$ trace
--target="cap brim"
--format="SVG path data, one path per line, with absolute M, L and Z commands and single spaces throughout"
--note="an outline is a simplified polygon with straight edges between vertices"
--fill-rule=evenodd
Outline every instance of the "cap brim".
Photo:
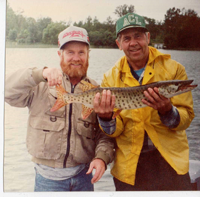
M 63 46 L 68 43 L 71 42 L 75 41 L 76 42 L 81 42 L 89 45 L 90 47 L 90 43 L 82 40 L 83 39 L 77 39 L 79 38 L 73 39 L 75 38 L 71 39 L 70 41 L 70 39 L 63 43 L 59 48 L 62 49 Z
M 117 35 L 121 32 L 126 29 L 133 28 L 140 28 L 144 30 L 146 31 L 144 32 L 148 32 L 148 29 L 144 27 L 138 26 L 128 25 L 130 26 L 127 26 L 121 29 L 117 34 Z

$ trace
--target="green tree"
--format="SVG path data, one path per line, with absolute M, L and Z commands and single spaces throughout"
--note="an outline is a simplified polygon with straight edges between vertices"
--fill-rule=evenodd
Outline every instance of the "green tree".
M 90 17 L 89 15 L 86 19 L 86 21 L 84 25 L 83 24 L 83 28 L 87 29 L 87 30 L 89 33 L 92 29 L 92 24 L 93 26 L 92 21 L 91 15 Z
M 16 27 L 16 15 L 12 9 L 9 5 L 8 3 L 7 8 L 6 23 L 6 33 L 7 39 L 10 31 L 10 30 L 14 30 L 12 29 L 18 30 L 14 27 Z
M 108 18 L 107 16 L 107 19 L 105 23 L 105 28 L 110 31 L 110 32 L 115 33 L 115 25 L 116 21 L 112 20 L 113 19 L 109 16 Z
M 104 33 L 103 46 L 116 47 L 117 46 L 115 42 L 116 38 L 116 37 L 115 33 L 111 32 L 108 30 L 107 29 Z
M 65 22 L 58 22 L 54 23 L 51 23 L 44 29 L 43 34 L 42 42 L 46 44 L 58 44 L 58 34 L 62 31 L 67 27 L 65 24 Z
M 93 20 L 93 25 L 92 30 L 96 30 L 100 29 L 102 25 L 99 21 L 95 15 L 95 18 Z
M 183 48 L 199 48 L 200 46 L 200 41 L 199 43 L 200 37 L 200 19 L 197 14 L 194 10 L 184 10 L 184 12 L 182 11 L 181 19 L 180 19 L 182 22 L 180 29 L 177 36 L 178 37 L 177 41 L 178 47 Z
M 89 34 L 90 41 L 91 45 L 98 46 L 98 47 L 103 46 L 103 35 L 102 30 L 100 31 L 91 31 Z
M 33 18 L 29 17 L 28 19 L 27 17 L 27 23 L 28 37 L 26 39 L 26 43 L 33 43 L 38 42 L 38 34 L 36 20 Z
M 132 5 L 129 6 L 126 4 L 122 5 L 121 5 L 116 8 L 114 12 L 118 17 L 121 17 L 127 14 L 127 13 L 131 13 L 135 12 L 134 6 Z
M 26 29 L 28 25 L 27 20 L 24 16 L 23 18 L 23 16 L 20 12 L 20 14 L 16 15 L 16 25 L 15 23 L 17 31 L 20 32 L 21 29 Z
M 8 3 L 7 7 L 6 24 L 6 34 L 8 39 L 9 31 L 14 29 L 17 31 L 17 35 L 21 30 L 21 29 L 25 29 L 27 25 L 26 20 L 22 15 L 23 12 L 18 12 L 18 14 L 15 13 L 9 5 Z
M 180 18 L 180 9 L 177 9 L 174 7 L 168 10 L 166 15 L 165 16 L 164 26 L 165 28 L 164 43 L 167 47 L 168 48 L 175 48 L 177 45 L 177 35 L 179 30 Z
M 152 42 L 160 42 L 164 41 L 164 44 L 169 48 L 200 48 L 200 19 L 197 13 L 193 10 L 171 8 L 166 12 L 164 23 L 155 21 L 155 19 L 144 17 L 147 25 L 147 29 L 151 32 L 151 38 Z M 20 43 L 30 43 L 41 42 L 41 41 L 45 44 L 57 44 L 58 37 L 58 33 L 64 29 L 71 24 L 71 20 L 67 23 L 62 21 L 54 23 L 49 17 L 36 20 L 30 17 L 27 18 L 22 15 L 23 11 L 14 12 L 8 3 L 7 7 L 6 28 L 6 39 Z M 83 27 L 88 31 L 91 45 L 102 47 L 104 46 L 109 47 L 116 47 L 115 41 L 116 37 L 115 32 L 115 25 L 116 21 L 109 16 L 107 17 L 106 21 L 102 23 L 95 16 L 93 20 L 89 15 L 84 22 L 82 21 L 73 24 L 76 26 Z M 116 8 L 114 13 L 120 17 L 128 13 L 135 12 L 133 4 L 129 6 L 125 4 L 117 7 Z
M 200 38 L 199 31 L 200 33 L 200 19 L 197 14 L 194 10 L 186 10 L 184 7 L 182 10 L 174 8 L 172 8 L 168 10 L 166 16 L 165 14 L 164 29 L 164 43 L 168 49 L 169 48 L 173 49 L 176 48 L 196 48 L 200 47 L 200 42 L 198 41 Z
M 18 35 L 17 38 L 17 42 L 20 43 L 26 43 L 28 39 L 29 33 L 27 29 L 22 29 Z
M 11 29 L 9 32 L 8 36 L 9 40 L 14 41 L 16 41 L 17 35 L 17 30 L 15 29 Z
M 51 22 L 52 24 L 52 19 L 48 17 L 46 18 L 41 18 L 37 20 L 37 28 L 38 32 L 37 37 L 37 39 L 40 43 L 42 40 L 43 31 Z
M 159 42 L 163 42 L 163 27 L 162 29 L 163 24 L 160 22 L 161 23 L 157 22 L 155 21 L 157 20 L 146 17 L 143 17 L 145 18 L 146 26 L 151 35 L 151 40 L 154 41 Z

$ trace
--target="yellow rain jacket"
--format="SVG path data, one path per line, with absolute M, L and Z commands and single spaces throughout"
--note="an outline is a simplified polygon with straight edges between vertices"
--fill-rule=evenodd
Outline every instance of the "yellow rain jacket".
M 111 136 L 116 138 L 116 155 L 113 168 L 110 173 L 119 180 L 128 184 L 134 185 L 135 182 L 136 170 L 139 157 L 143 144 L 145 131 L 147 132 L 154 145 L 165 159 L 178 174 L 182 175 L 187 173 L 189 169 L 189 148 L 185 129 L 187 129 L 194 118 L 192 94 L 189 92 L 171 98 L 172 104 L 177 108 L 180 115 L 180 123 L 176 128 L 172 129 L 165 126 L 161 121 L 157 111 L 150 107 L 130 110 L 123 110 L 116 119 L 116 131 Z M 149 59 L 146 67 L 142 84 L 148 84 L 153 82 L 169 80 L 186 80 L 187 76 L 184 67 L 179 63 L 171 59 L 170 55 L 163 54 L 153 47 L 149 47 Z M 138 81 L 132 76 L 126 57 L 124 55 L 109 71 L 104 74 L 103 80 L 101 86 L 104 87 L 131 87 L 140 85 Z

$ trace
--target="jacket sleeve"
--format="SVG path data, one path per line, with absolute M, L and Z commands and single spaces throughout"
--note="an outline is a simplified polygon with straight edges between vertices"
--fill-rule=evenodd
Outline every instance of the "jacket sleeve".
M 33 93 L 33 88 L 43 81 L 45 82 L 46 81 L 43 77 L 42 75 L 43 69 L 33 68 L 29 68 L 25 69 L 21 69 L 8 76 L 5 83 L 5 101 L 12 106 L 19 107 L 24 107 L 29 106 L 31 99 L 32 101 Z
M 193 102 L 192 94 L 191 91 L 190 92 L 184 93 L 177 96 L 175 96 L 171 99 L 172 103 L 177 109 L 179 113 L 180 117 L 180 122 L 178 126 L 172 130 L 178 131 L 181 130 L 186 130 L 190 125 L 194 117 Z M 185 69 L 181 64 L 177 63 L 176 62 L 177 69 L 176 74 L 174 80 L 187 80 L 188 78 Z
M 114 138 L 120 135 L 124 130 L 124 125 L 122 120 L 122 116 L 121 118 L 120 113 L 116 118 L 116 128 L 114 132 L 113 131 L 111 135 L 108 136 L 113 137 L 114 137 Z M 106 75 L 104 75 L 103 82 L 102 80 L 101 87 L 114 87 L 114 84 L 109 84 L 108 80 L 107 79 Z M 100 124 L 100 126 L 101 130 L 105 132 L 106 133 L 102 128 Z M 114 79 L 113 81 L 115 81 Z
M 112 162 L 114 158 L 114 139 L 109 137 L 110 136 L 105 135 L 100 129 L 99 127 L 96 137 L 96 143 L 95 154 L 95 158 L 99 158 L 103 160 L 106 163 L 104 164 L 108 164 Z

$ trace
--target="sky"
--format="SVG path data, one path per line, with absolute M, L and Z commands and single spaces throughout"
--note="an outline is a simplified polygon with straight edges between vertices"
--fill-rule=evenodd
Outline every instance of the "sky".
M 23 16 L 32 17 L 36 19 L 45 17 L 49 17 L 55 22 L 65 21 L 66 22 L 70 21 L 73 22 L 85 21 L 88 16 L 92 16 L 92 20 L 96 16 L 99 21 L 102 22 L 106 21 L 107 17 L 110 16 L 114 20 L 119 18 L 114 12 L 117 6 L 125 4 L 130 5 L 134 5 L 136 13 L 143 16 L 154 19 L 157 21 L 164 21 L 164 16 L 169 8 L 180 8 L 191 9 L 197 12 L 200 17 L 200 0 L 122 0 L 61 0 L 7 0 L 10 6 L 15 12 L 19 12 L 23 11 Z

